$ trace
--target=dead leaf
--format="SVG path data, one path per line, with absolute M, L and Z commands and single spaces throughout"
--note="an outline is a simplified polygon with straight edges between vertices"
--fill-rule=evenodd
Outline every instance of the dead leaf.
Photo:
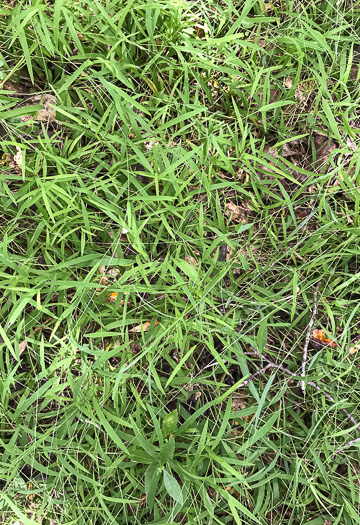
M 280 94 L 280 91 L 277 89 L 270 89 L 270 93 L 269 102 L 267 103 L 272 103 L 276 102 Z
M 349 354 L 352 355 L 356 354 L 360 349 L 360 345 L 356 345 L 354 346 L 349 348 Z
M 305 107 L 310 106 L 312 101 L 314 97 L 317 92 L 317 87 L 315 82 L 309 79 L 307 79 L 297 85 L 294 95 L 296 100 L 304 110 Z
M 116 302 L 118 296 L 118 292 L 112 292 L 113 293 L 109 294 L 108 299 L 110 302 Z
M 23 152 L 21 148 L 17 146 L 16 147 L 17 152 L 13 159 L 16 165 L 20 168 L 22 168 L 23 158 Z
M 359 66 L 357 65 L 353 65 L 351 68 L 350 75 L 350 79 L 355 80 L 357 79 L 359 71 Z
M 44 105 L 44 109 L 40 110 L 38 115 L 36 118 L 37 121 L 40 121 L 51 122 L 56 120 L 56 112 L 53 106 L 56 106 L 57 102 L 57 97 L 49 94 L 45 94 L 43 97 L 42 102 L 43 107 Z
M 331 339 L 327 338 L 326 339 L 325 331 L 321 329 L 314 329 L 312 333 L 313 337 L 316 341 L 316 342 L 320 342 L 323 345 L 328 345 L 332 348 L 334 348 L 338 346 L 336 342 Z
M 294 141 L 287 142 L 283 145 L 283 149 L 282 156 L 285 157 L 300 157 L 304 155 L 302 144 L 297 140 L 292 140 Z
M 38 104 L 43 105 L 43 109 L 41 109 L 36 117 L 36 121 L 48 122 L 52 122 L 56 121 L 56 111 L 53 106 L 56 106 L 57 102 L 56 96 L 48 94 L 42 95 L 35 95 L 27 99 L 25 106 L 26 105 L 34 105 Z M 34 115 L 26 115 L 19 118 L 24 122 L 29 121 L 34 119 Z
M 113 284 L 119 276 L 118 271 L 114 268 L 107 268 L 104 266 L 99 266 L 98 270 L 100 274 L 99 284 L 102 286 Z M 98 288 L 96 292 L 101 293 L 102 289 L 103 288 Z M 117 293 L 118 292 L 113 292 L 115 293 L 110 295 L 112 295 L 116 294 L 116 298 L 112 300 L 116 301 Z
M 199 265 L 198 261 L 193 257 L 188 255 L 185 256 L 185 261 L 189 264 L 194 268 L 198 267 Z
M 56 111 L 52 110 L 54 109 L 49 110 L 43 109 L 39 111 L 39 113 L 36 118 L 36 121 L 51 122 L 52 122 L 56 120 Z
M 20 83 L 16 83 L 10 80 L 8 80 L 4 83 L 3 88 L 4 90 L 11 91 L 15 93 L 27 93 L 30 91 L 29 90 L 28 86 L 21 85 Z
M 347 145 L 354 153 L 356 150 L 357 146 L 355 142 L 350 139 L 350 137 L 347 137 Z
M 236 411 L 247 408 L 246 407 L 247 405 L 246 401 L 248 400 L 242 394 L 238 394 L 234 393 L 232 397 L 231 409 L 232 411 Z
M 315 166 L 317 172 L 322 172 L 326 173 L 327 170 L 330 169 L 330 165 L 327 167 L 329 157 L 332 151 L 336 148 L 336 144 L 328 139 L 327 135 L 318 133 L 314 133 L 314 142 L 317 153 L 317 157 L 316 161 Z
M 228 218 L 233 221 L 238 222 L 239 218 L 241 214 L 241 208 L 233 203 L 232 202 L 228 202 L 225 206 L 226 209 L 225 214 Z
M 21 354 L 25 351 L 27 344 L 27 340 L 23 340 L 23 341 L 19 343 L 19 356 L 21 356 Z
M 159 143 L 160 142 L 152 140 L 148 142 L 145 142 L 144 145 L 146 150 L 150 151 L 153 149 L 154 143 L 156 147 L 157 145 L 158 147 Z
M 145 332 L 149 330 L 151 323 L 149 321 L 142 324 L 143 325 L 138 325 L 128 331 L 133 332 L 139 333 L 143 331 Z M 158 321 L 155 321 L 155 326 L 160 324 Z
M 291 89 L 293 86 L 293 82 L 291 77 L 287 77 L 284 81 L 284 87 L 288 88 L 286 89 Z
M 131 352 L 136 354 L 140 352 L 141 350 L 141 346 L 137 343 L 135 341 L 131 341 L 130 344 L 130 348 Z

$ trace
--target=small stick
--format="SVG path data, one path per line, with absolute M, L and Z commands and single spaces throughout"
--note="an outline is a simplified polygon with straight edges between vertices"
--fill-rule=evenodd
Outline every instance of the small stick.
M 271 364 L 269 364 L 264 367 L 258 370 L 253 374 L 245 381 L 239 386 L 242 387 L 246 386 L 258 375 L 265 372 L 268 369 L 273 367 L 273 365 Z
M 352 440 L 351 440 L 346 443 L 341 447 L 335 451 L 332 455 L 330 459 L 333 459 L 334 456 L 341 452 L 346 448 L 352 444 L 353 444 L 360 441 L 360 437 L 357 438 Z
M 246 386 L 258 375 L 262 373 L 271 368 L 275 368 L 292 377 L 297 375 L 281 365 L 276 364 L 262 354 L 261 358 L 268 363 L 267 365 L 253 374 L 249 379 L 242 383 L 241 387 Z M 323 393 L 326 398 L 335 403 L 335 399 L 323 388 L 316 383 L 312 381 L 306 381 L 306 384 Z M 351 445 L 360 441 L 360 437 L 355 439 L 351 440 L 346 443 L 332 454 L 331 459 L 337 454 L 341 452 L 346 448 Z M 360 426 L 356 419 L 345 409 L 340 409 L 352 423 L 357 426 L 357 430 L 360 430 Z M 254 348 L 254 352 L 245 352 L 246 355 L 254 355 L 260 358 L 259 353 Z
M 335 399 L 325 390 L 321 387 L 315 383 L 311 381 L 307 381 L 306 383 L 314 388 L 319 391 L 322 391 L 325 397 L 329 399 L 331 401 L 335 403 Z M 345 409 L 341 409 L 341 410 L 348 418 L 354 425 L 359 425 L 355 418 Z
M 308 326 L 303 353 L 302 366 L 301 373 L 301 377 L 305 377 L 306 372 L 306 368 L 308 349 L 310 338 L 311 330 L 315 320 L 317 311 L 317 297 L 318 291 L 321 283 L 321 279 L 316 286 L 314 292 L 314 304 L 313 313 Z M 305 379 L 301 383 L 302 392 L 305 392 Z

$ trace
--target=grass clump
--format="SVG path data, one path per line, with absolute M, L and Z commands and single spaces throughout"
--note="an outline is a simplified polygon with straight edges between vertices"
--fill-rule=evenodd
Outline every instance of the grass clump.
M 347 525 L 359 522 L 359 456 L 357 443 L 344 446 L 358 435 L 356 425 L 342 410 L 359 420 L 357 345 L 360 338 L 358 269 L 359 209 L 358 116 L 360 44 L 359 3 L 327 1 L 266 3 L 250 0 L 234 2 L 134 1 L 4 1 L 0 10 L 0 93 L 1 173 L 0 177 L 1 403 L 1 522 L 32 524 L 169 523 Z M 321 279 L 307 365 L 305 394 L 300 387 L 302 357 L 307 330 L 314 308 L 314 290 Z

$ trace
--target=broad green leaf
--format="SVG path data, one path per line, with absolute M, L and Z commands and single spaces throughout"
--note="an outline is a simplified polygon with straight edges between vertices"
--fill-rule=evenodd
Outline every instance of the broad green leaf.
M 163 421 L 162 426 L 162 431 L 164 438 L 168 436 L 171 433 L 175 432 L 177 428 L 178 422 L 178 414 L 177 410 L 174 410 L 166 415 Z
M 163 444 L 160 450 L 159 460 L 161 465 L 171 461 L 173 459 L 175 448 L 175 441 L 172 437 L 171 439 Z
M 173 475 L 169 473 L 164 468 L 163 474 L 164 484 L 167 491 L 172 498 L 178 503 L 182 505 L 183 503 L 183 497 L 182 490 L 178 482 Z

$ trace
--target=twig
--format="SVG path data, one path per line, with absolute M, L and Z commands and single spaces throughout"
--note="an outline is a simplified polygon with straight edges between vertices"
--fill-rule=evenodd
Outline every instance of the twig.
M 274 366 L 271 364 L 269 364 L 264 367 L 258 370 L 253 374 L 245 381 L 239 386 L 242 387 L 246 386 L 258 375 L 265 372 L 265 371 Z
M 326 398 L 335 403 L 335 399 L 325 390 L 321 387 L 315 383 L 311 381 L 307 381 L 306 383 L 310 386 L 311 386 L 317 390 L 322 392 Z M 341 410 L 349 419 L 353 424 L 359 426 L 359 424 L 353 416 L 345 409 L 341 409 Z
M 308 326 L 303 353 L 302 366 L 301 373 L 301 377 L 305 377 L 306 372 L 306 368 L 308 349 L 310 338 L 311 330 L 315 320 L 317 311 L 317 297 L 318 291 L 321 283 L 321 279 L 316 286 L 314 292 L 314 304 L 313 313 Z M 301 387 L 304 393 L 305 391 L 305 379 L 301 383 Z
M 274 363 L 268 358 L 262 354 L 261 356 L 255 348 L 254 351 L 244 353 L 247 355 L 252 355 L 256 357 L 261 358 L 268 363 L 266 366 L 252 374 L 249 379 L 242 383 L 241 387 L 246 386 L 258 375 L 262 373 L 271 368 L 275 368 L 292 377 L 297 375 L 281 365 Z M 322 387 L 316 383 L 312 381 L 306 381 L 306 384 L 323 393 L 326 398 L 335 403 L 335 399 Z M 360 441 L 360 437 L 348 442 L 338 449 L 332 454 L 331 459 L 337 454 L 342 451 L 350 445 Z M 360 426 L 356 419 L 345 409 L 340 409 L 346 416 L 357 428 L 360 432 Z
M 333 459 L 333 457 L 344 450 L 344 449 L 353 444 L 360 441 L 360 437 L 357 438 L 352 440 L 351 440 L 346 443 L 341 447 L 335 451 L 332 455 L 330 459 Z

